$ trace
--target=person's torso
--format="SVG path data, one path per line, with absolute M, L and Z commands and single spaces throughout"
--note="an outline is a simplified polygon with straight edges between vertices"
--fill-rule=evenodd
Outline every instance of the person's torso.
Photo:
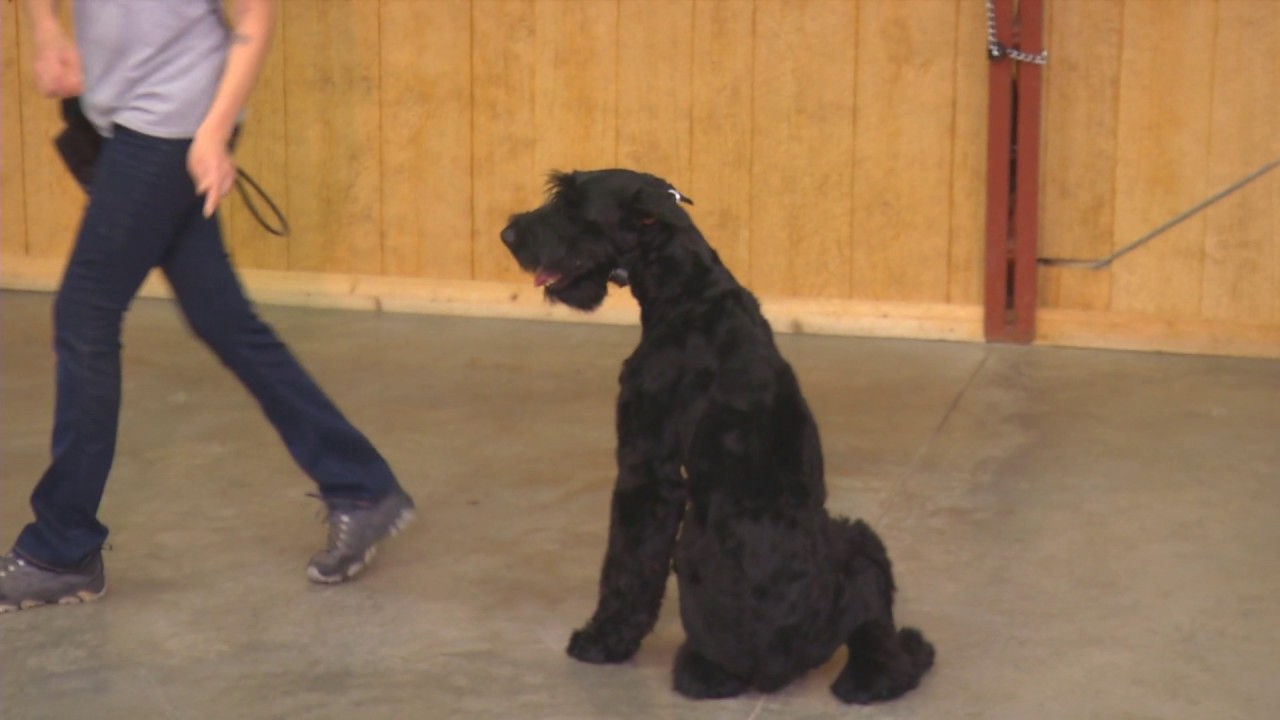
M 109 135 L 115 123 L 149 135 L 168 138 L 191 138 L 209 109 L 222 74 L 230 35 L 222 15 L 222 0 L 74 0 L 74 14 L 77 42 L 84 70 L 83 110 L 101 134 Z

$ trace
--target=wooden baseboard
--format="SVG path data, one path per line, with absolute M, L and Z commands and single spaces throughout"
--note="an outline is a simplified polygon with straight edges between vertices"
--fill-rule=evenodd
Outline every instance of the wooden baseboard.
M 1047 309 L 1038 310 L 1036 343 L 1041 344 L 1093 348 L 1244 357 L 1280 358 L 1280 325 L 1197 319 L 1173 319 L 1156 316 L 1094 311 Z
M 258 304 L 315 307 L 333 309 L 468 316 L 626 325 L 639 322 L 640 315 L 633 298 L 625 292 L 612 292 L 599 310 L 589 314 L 545 302 L 541 291 L 527 283 L 473 282 L 328 273 L 305 273 L 245 269 L 240 273 L 249 296 Z M 1280 325 L 1174 319 L 1079 310 L 1039 309 L 1036 342 L 1044 345 L 1253 357 L 1280 357 Z M 976 306 L 845 300 L 765 299 L 759 302 L 776 332 L 982 342 L 982 307 Z M 61 260 L 39 259 L 0 255 L 0 289 L 55 292 L 61 277 Z M 173 297 L 163 277 L 153 272 L 137 294 L 143 297 Z
M 612 291 L 601 308 L 589 314 L 546 302 L 540 290 L 527 283 L 465 281 L 245 269 L 238 272 L 251 299 L 258 304 L 372 311 L 631 325 L 639 322 L 638 306 L 628 292 Z M 979 306 L 777 298 L 761 298 L 762 309 L 777 332 L 788 333 L 885 337 L 976 342 L 982 340 L 982 310 Z M 8 256 L 0 256 L 0 289 L 55 292 L 62 273 L 62 260 Z M 170 298 L 172 293 L 160 273 L 154 271 L 140 289 L 140 297 Z
M 638 323 L 638 308 L 629 293 L 613 291 L 599 310 L 590 314 L 547 303 L 539 290 L 528 283 L 479 282 L 245 269 L 240 273 L 248 294 L 258 304 L 372 311 L 629 325 Z M 1280 358 L 1280 326 L 1221 321 L 1175 319 L 1094 311 L 1040 309 L 1037 318 L 1037 344 L 1093 348 L 1250 357 Z M 971 306 L 764 297 L 760 303 L 776 332 L 982 342 L 982 308 Z M 63 267 L 60 260 L 0 255 L 0 289 L 51 292 L 57 289 Z M 171 293 L 163 278 L 154 272 L 139 291 L 141 297 L 170 298 Z

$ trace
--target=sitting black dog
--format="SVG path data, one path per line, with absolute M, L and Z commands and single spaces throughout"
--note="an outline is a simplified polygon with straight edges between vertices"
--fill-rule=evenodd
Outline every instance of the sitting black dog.
M 537 209 L 513 216 L 500 236 L 522 268 L 533 273 L 548 298 L 588 312 L 601 304 L 611 282 L 630 287 L 641 308 L 642 340 L 622 367 L 617 414 L 617 477 L 597 609 L 589 622 L 573 634 L 567 650 L 574 658 L 594 664 L 629 660 L 657 620 L 669 569 L 674 566 L 686 639 L 674 663 L 674 688 L 692 698 L 730 697 L 752 689 L 774 691 L 830 659 L 842 643 L 848 647 L 848 661 L 831 689 L 844 702 L 866 703 L 894 698 L 915 687 L 934 661 L 934 649 L 916 629 L 896 627 L 892 612 L 894 584 L 884 545 L 866 523 L 828 516 L 819 433 L 793 372 L 779 352 L 755 298 L 734 279 L 679 204 L 692 202 L 659 177 L 623 169 L 552 174 L 548 201 Z

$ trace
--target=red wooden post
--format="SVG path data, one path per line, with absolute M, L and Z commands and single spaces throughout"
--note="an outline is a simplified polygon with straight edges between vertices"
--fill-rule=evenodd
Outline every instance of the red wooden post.
M 1013 62 L 1006 58 L 989 60 L 989 106 L 987 180 L 986 247 L 984 297 L 984 332 L 988 341 L 1005 340 L 1011 309 L 1007 305 L 1010 287 L 1009 260 L 1009 222 L 1012 199 L 1010 173 L 1013 109 Z M 1012 35 L 1013 0 L 995 0 L 996 37 L 1005 43 Z
M 1006 56 L 990 61 L 988 159 L 987 244 L 985 275 L 984 331 L 988 341 L 1026 343 L 1034 340 L 1037 297 L 1037 242 L 1041 91 L 1042 70 L 1039 64 L 1016 61 Z M 1043 0 L 995 0 L 996 36 L 1001 45 L 1033 54 L 1040 52 L 1042 45 Z

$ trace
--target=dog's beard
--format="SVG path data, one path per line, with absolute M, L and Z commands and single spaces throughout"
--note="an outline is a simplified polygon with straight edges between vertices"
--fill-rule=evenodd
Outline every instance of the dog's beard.
M 621 272 L 611 242 L 595 233 L 584 236 L 574 236 L 575 226 L 562 222 L 557 225 L 555 215 L 534 223 L 536 213 L 517 216 L 503 232 L 503 240 L 521 268 L 532 275 L 535 286 L 543 288 L 544 295 L 548 300 L 589 312 L 598 308 L 608 294 L 608 282 L 626 285 L 626 274 Z
M 550 300 L 584 311 L 593 311 L 601 305 L 608 292 L 609 269 L 592 269 L 569 278 L 561 278 L 544 286 L 545 296 Z

